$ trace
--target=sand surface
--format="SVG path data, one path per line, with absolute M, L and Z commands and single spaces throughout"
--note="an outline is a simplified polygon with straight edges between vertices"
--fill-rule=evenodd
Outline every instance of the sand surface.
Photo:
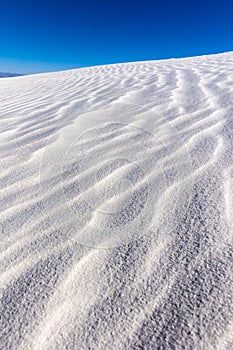
M 233 237 L 232 233 L 233 205 L 233 52 L 178 60 L 151 61 L 93 67 L 60 72 L 0 79 L 0 349 L 76 350 L 175 349 L 233 349 Z

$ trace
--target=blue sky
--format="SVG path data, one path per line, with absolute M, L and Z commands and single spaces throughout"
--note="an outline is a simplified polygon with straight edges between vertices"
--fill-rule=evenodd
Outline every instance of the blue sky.
M 199 55 L 229 51 L 233 50 L 233 4 L 231 0 L 226 1 L 208 0 L 197 1 L 187 0 L 165 0 L 161 1 L 151 0 L 124 0 L 75 1 L 43 0 L 0 0 L 0 10 L 1 14 L 0 27 L 0 71 L 5 72 L 32 73 L 59 70 L 94 65 L 123 62 Z

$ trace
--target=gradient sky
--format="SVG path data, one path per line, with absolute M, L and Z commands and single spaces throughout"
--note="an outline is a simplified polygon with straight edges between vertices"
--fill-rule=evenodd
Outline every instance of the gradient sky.
M 233 50 L 233 2 L 229 0 L 225 1 L 209 0 L 196 1 L 166 0 L 161 1 L 151 0 L 101 0 L 97 1 L 41 0 L 0 0 L 0 72 L 30 73 L 59 70 L 94 65 L 165 58 L 181 57 L 215 53 Z

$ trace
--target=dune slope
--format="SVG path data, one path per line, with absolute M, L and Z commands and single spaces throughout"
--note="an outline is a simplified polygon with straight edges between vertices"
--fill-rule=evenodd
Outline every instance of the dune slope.
M 232 238 L 233 184 L 233 52 L 216 55 L 173 60 L 140 62 L 93 67 L 60 72 L 1 79 L 0 84 L 0 282 L 0 349 L 109 349 L 233 349 L 233 245 Z

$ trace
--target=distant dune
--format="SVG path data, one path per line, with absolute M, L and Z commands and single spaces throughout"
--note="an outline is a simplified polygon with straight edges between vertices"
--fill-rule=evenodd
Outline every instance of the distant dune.
M 233 199 L 233 53 L 199 57 L 109 65 L 0 80 L 0 261 L 0 349 L 72 350 L 181 349 L 209 350 L 214 349 L 233 350 L 233 237 L 232 233 Z
M 12 77 L 21 76 L 24 74 L 10 73 L 6 73 L 0 72 L 0 78 Z

